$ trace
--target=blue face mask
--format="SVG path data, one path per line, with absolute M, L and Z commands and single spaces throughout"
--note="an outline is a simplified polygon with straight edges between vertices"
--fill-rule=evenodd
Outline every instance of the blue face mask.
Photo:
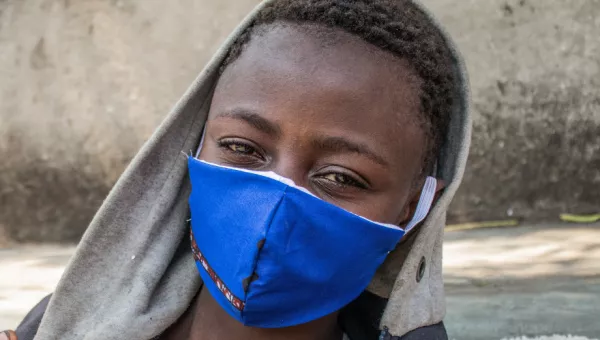
M 218 166 L 189 157 L 188 164 L 192 187 L 190 198 L 192 248 L 199 272 L 205 287 L 222 307 L 233 317 L 245 325 L 266 328 L 285 327 L 309 322 L 339 310 L 357 297 L 367 286 L 378 268 L 404 235 L 405 231 L 396 226 L 373 222 L 317 198 L 304 189 L 295 186 L 292 182 L 273 173 L 260 173 Z M 421 221 L 429 210 L 435 189 L 435 181 L 429 177 L 417 213 L 407 229 Z

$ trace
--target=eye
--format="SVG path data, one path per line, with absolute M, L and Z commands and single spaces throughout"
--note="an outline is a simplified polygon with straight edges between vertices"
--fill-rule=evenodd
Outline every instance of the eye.
M 227 146 L 230 150 L 235 152 L 240 153 L 251 155 L 255 153 L 254 149 L 250 146 L 238 143 L 229 143 Z
M 349 176 L 344 174 L 338 173 L 331 173 L 324 176 L 322 177 L 325 179 L 340 185 L 349 186 L 353 186 L 362 187 L 361 183 L 360 183 Z
M 257 161 L 255 160 L 263 161 L 266 159 L 259 147 L 252 145 L 253 143 L 244 140 L 227 138 L 218 141 L 219 148 L 224 150 L 228 154 L 228 158 L 231 158 L 234 163 L 236 162 L 247 163 L 251 161 Z
M 326 192 L 329 195 L 335 196 L 340 194 L 352 192 L 354 190 L 367 190 L 369 186 L 368 182 L 358 175 L 353 173 L 349 170 L 344 170 L 336 168 L 315 175 L 314 179 L 319 188 Z

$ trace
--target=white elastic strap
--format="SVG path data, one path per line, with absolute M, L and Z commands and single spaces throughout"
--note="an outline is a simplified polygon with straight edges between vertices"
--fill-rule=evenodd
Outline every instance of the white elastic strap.
M 436 179 L 432 177 L 428 176 L 424 186 L 415 212 L 413 217 L 409 223 L 405 226 L 405 232 L 407 233 L 414 227 L 423 221 L 427 216 L 432 206 L 435 195 L 437 183 Z
M 199 156 L 204 143 L 204 141 L 206 134 L 206 124 L 204 128 L 203 128 L 201 140 L 198 148 L 196 152 L 195 158 L 198 158 Z

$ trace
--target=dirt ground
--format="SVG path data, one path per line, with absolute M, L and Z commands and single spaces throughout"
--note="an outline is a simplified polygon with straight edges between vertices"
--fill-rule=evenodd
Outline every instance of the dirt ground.
M 456 231 L 447 233 L 444 253 L 445 279 L 447 290 L 447 316 L 445 320 L 450 338 L 458 340 L 504 339 L 558 334 L 580 336 L 584 339 L 600 339 L 600 224 L 580 226 L 572 225 L 534 226 Z M 13 328 L 31 307 L 53 289 L 74 250 L 74 246 L 46 246 L 25 245 L 11 248 L 0 248 L 0 272 L 5 280 L 0 280 L 0 329 Z
M 445 320 L 451 339 L 462 340 L 498 339 L 522 336 L 535 336 L 559 334 L 583 336 L 594 339 L 600 338 L 600 224 L 583 226 L 565 225 L 516 227 L 512 228 L 484 229 L 446 233 L 444 266 L 447 300 L 447 316 Z

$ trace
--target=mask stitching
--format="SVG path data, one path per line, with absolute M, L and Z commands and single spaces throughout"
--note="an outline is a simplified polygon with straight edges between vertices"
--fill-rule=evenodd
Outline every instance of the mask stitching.
M 190 227 L 190 235 L 192 251 L 195 261 L 199 262 L 200 264 L 220 291 L 231 304 L 235 308 L 242 312 L 245 307 L 245 302 L 240 299 L 232 293 L 230 289 L 229 289 L 210 265 L 207 260 L 199 249 L 193 235 L 192 229 Z

